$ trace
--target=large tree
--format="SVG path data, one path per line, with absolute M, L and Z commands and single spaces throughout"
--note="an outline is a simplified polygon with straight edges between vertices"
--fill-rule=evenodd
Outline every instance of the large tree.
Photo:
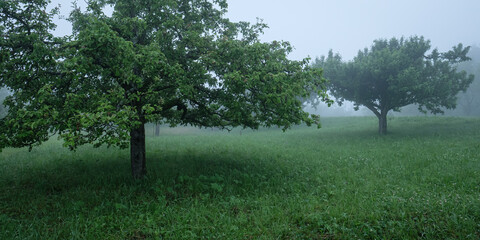
M 0 120 L 0 149 L 7 146 L 18 147 L 39 145 L 54 134 L 65 140 L 64 145 L 73 149 L 83 144 L 92 143 L 96 146 L 111 145 L 126 148 L 130 146 L 132 174 L 137 179 L 146 174 L 145 153 L 145 124 L 149 122 L 224 128 L 241 126 L 251 128 L 276 125 L 287 129 L 293 124 L 304 122 L 310 125 L 317 122 L 317 117 L 302 111 L 302 101 L 313 91 L 325 97 L 325 83 L 320 70 L 308 68 L 308 59 L 301 61 L 291 61 L 286 57 L 292 49 L 288 42 L 274 41 L 266 44 L 258 39 L 266 26 L 262 23 L 231 22 L 224 16 L 227 10 L 227 2 L 223 0 L 89 0 L 87 11 L 81 11 L 77 6 L 70 16 L 74 35 L 63 38 L 54 38 L 50 32 L 55 28 L 52 19 L 56 12 L 45 12 L 49 0 L 9 0 L 0 2 L 0 87 L 7 87 L 13 94 L 4 101 L 9 109 L 7 116 Z M 112 5 L 114 10 L 111 16 L 104 14 L 102 10 L 106 5 Z
M 330 81 L 329 88 L 330 93 L 335 97 L 340 104 L 346 100 L 354 102 L 356 110 L 361 106 L 365 106 L 377 116 L 379 121 L 379 134 L 387 134 L 387 114 L 390 110 L 399 111 L 401 107 L 411 104 L 418 104 L 420 111 L 424 112 L 429 111 L 435 114 L 442 113 L 444 108 L 451 109 L 456 108 L 457 92 L 465 91 L 473 79 L 473 75 L 467 75 L 465 71 L 457 71 L 456 67 L 458 63 L 470 60 L 467 56 L 470 47 L 464 47 L 460 44 L 447 52 L 441 53 L 436 49 L 429 52 L 431 47 L 430 42 L 422 37 L 399 38 L 393 38 L 389 40 L 375 40 L 370 49 L 366 48 L 362 51 L 351 61 L 344 62 L 340 55 L 330 51 L 327 57 L 317 58 L 313 66 L 324 69 L 324 76 Z

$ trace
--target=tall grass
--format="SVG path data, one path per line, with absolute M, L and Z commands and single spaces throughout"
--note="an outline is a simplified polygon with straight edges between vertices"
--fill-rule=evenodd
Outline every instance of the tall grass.
M 128 150 L 84 147 L 74 153 L 62 148 L 60 142 L 53 140 L 30 152 L 25 149 L 5 149 L 0 155 L 0 239 L 419 239 L 480 239 L 480 118 L 414 117 L 389 119 L 389 136 L 378 136 L 376 119 L 368 117 L 352 118 L 324 118 L 322 129 L 297 127 L 284 133 L 278 129 L 220 131 L 189 128 L 170 129 L 162 128 L 160 137 L 149 136 L 147 140 L 147 158 L 148 178 L 135 182 L 130 175 Z

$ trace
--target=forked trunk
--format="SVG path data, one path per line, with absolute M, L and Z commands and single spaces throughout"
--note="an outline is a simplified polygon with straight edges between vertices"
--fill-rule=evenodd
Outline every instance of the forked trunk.
M 379 122 L 379 134 L 383 135 L 387 134 L 387 113 L 383 113 L 383 112 L 378 116 Z
M 384 135 L 387 134 L 387 114 L 389 110 L 388 111 L 386 107 L 380 108 L 379 106 L 378 108 L 371 104 L 366 104 L 365 106 L 373 112 L 377 117 L 379 121 L 379 133 L 380 135 Z
M 145 133 L 145 129 L 144 124 L 140 124 L 136 129 L 131 130 L 130 135 L 131 139 L 130 140 L 131 164 L 132 175 L 135 179 L 139 179 L 143 178 L 146 174 L 146 168 Z

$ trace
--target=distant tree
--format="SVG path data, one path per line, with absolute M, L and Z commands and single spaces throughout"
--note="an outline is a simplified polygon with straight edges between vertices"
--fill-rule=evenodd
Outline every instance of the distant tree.
M 429 111 L 434 114 L 443 113 L 442 107 L 452 109 L 456 107 L 457 93 L 461 91 L 465 91 L 473 79 L 473 75 L 467 75 L 465 71 L 457 71 L 456 64 L 469 60 L 467 56 L 470 47 L 465 48 L 460 44 L 447 52 L 441 53 L 436 49 L 428 53 L 431 47 L 430 42 L 421 37 L 413 37 L 406 39 L 375 40 L 370 49 L 364 48 L 352 61 L 346 62 L 342 61 L 341 56 L 330 51 L 327 57 L 318 58 L 313 65 L 324 70 L 324 76 L 330 81 L 329 90 L 340 104 L 346 100 L 354 102 L 356 110 L 361 106 L 365 106 L 375 114 L 379 120 L 379 134 L 387 134 L 387 114 L 390 110 L 399 111 L 401 107 L 411 104 L 418 104 L 420 111 L 425 112 Z
M 45 12 L 49 0 L 10 0 L 0 2 L 0 87 L 8 87 L 13 94 L 5 100 L 9 110 L 7 116 L 0 120 L 0 148 L 8 146 L 17 147 L 38 145 L 55 133 L 65 141 L 64 146 L 74 149 L 83 144 L 92 143 L 97 147 L 104 144 L 124 148 L 130 146 L 132 175 L 136 178 L 141 178 L 146 174 L 145 141 L 145 124 L 149 122 L 224 128 L 239 126 L 253 128 L 276 125 L 287 129 L 293 124 L 304 122 L 309 125 L 317 122 L 317 117 L 302 111 L 302 98 L 306 98 L 312 91 L 325 97 L 326 86 L 320 70 L 309 68 L 308 60 L 292 61 L 286 58 L 292 47 L 286 42 L 261 43 L 258 37 L 266 26 L 261 23 L 253 25 L 244 22 L 234 23 L 224 17 L 227 10 L 226 0 L 160 0 L 156 1 L 106 0 L 89 0 L 87 12 L 77 8 L 70 14 L 74 35 L 63 38 L 54 38 L 51 33 L 54 26 L 52 19 L 56 12 Z M 105 15 L 102 10 L 109 3 L 114 9 L 112 17 Z

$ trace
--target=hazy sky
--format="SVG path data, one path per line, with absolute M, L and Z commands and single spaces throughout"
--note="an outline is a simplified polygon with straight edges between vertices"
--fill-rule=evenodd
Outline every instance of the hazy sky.
M 326 54 L 330 48 L 339 53 L 346 59 L 352 59 L 360 49 L 370 46 L 374 39 L 418 35 L 422 35 L 431 40 L 433 47 L 437 47 L 442 51 L 448 50 L 453 46 L 461 42 L 466 45 L 480 45 L 480 0 L 474 0 L 332 0 L 328 1 L 322 0 L 229 0 L 229 12 L 226 16 L 235 21 L 243 21 L 256 22 L 257 17 L 263 19 L 269 26 L 262 38 L 264 41 L 283 40 L 290 41 L 296 50 L 289 56 L 293 59 L 299 59 L 309 56 L 313 58 Z M 71 5 L 69 0 L 53 0 L 52 4 L 62 4 L 61 14 L 68 15 Z M 57 20 L 58 28 L 56 32 L 60 35 L 69 33 L 71 29 L 68 23 Z M 84 5 L 84 0 L 79 0 L 79 5 Z

